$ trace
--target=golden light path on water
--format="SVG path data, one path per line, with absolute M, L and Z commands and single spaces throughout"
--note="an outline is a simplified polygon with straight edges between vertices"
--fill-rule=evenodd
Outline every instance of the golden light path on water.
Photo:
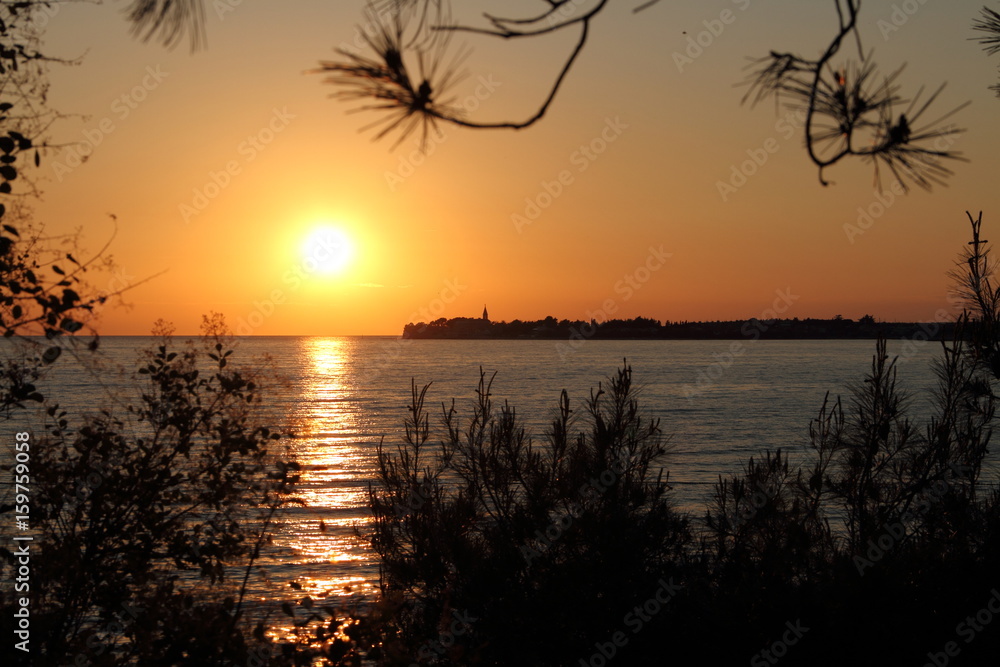
M 371 521 L 368 509 L 367 483 L 373 466 L 374 447 L 363 440 L 363 421 L 357 397 L 359 379 L 351 367 L 353 341 L 342 339 L 309 338 L 300 340 L 304 374 L 292 389 L 297 395 L 295 407 L 292 411 L 293 446 L 301 469 L 301 479 L 295 495 L 305 506 L 291 505 L 275 540 L 284 554 L 281 570 L 284 576 L 273 579 L 287 591 L 290 580 L 300 587 L 301 595 L 345 604 L 349 597 L 374 594 L 377 568 L 368 543 L 357 532 L 365 533 Z

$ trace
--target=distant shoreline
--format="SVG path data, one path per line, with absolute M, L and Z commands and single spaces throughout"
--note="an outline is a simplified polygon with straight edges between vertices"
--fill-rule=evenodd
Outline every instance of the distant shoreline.
M 542 320 L 528 321 L 495 322 L 481 318 L 443 318 L 430 322 L 410 323 L 404 326 L 402 337 L 408 339 L 543 340 L 740 340 L 826 340 L 875 339 L 880 336 L 890 339 L 952 340 L 955 328 L 955 322 L 877 322 L 869 315 L 857 321 L 843 318 L 825 319 L 805 318 L 762 320 L 754 318 L 746 320 L 695 322 L 665 322 L 641 317 L 630 320 L 610 320 L 605 322 L 557 320 L 551 317 Z

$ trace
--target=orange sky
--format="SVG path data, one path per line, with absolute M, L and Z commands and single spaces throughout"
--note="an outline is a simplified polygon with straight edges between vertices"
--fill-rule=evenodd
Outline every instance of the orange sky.
M 970 131 L 955 144 L 971 161 L 957 164 L 950 187 L 896 197 L 861 235 L 848 236 L 861 208 L 879 211 L 869 165 L 844 163 L 827 171 L 835 185 L 823 189 L 796 133 L 791 136 L 773 106 L 740 107 L 745 57 L 779 49 L 814 55 L 834 27 L 833 2 L 664 2 L 634 16 L 628 3 L 614 3 L 593 25 L 592 38 L 544 121 L 522 132 L 446 129 L 422 157 L 412 137 L 395 149 L 357 131 L 377 117 L 352 113 L 310 69 L 339 45 L 353 42 L 363 3 L 302 0 L 294 2 L 207 2 L 208 50 L 195 54 L 132 41 L 117 3 L 63 7 L 47 24 L 48 51 L 63 57 L 84 56 L 81 66 L 54 69 L 50 99 L 58 110 L 87 117 L 63 121 L 52 133 L 55 143 L 83 142 L 49 154 L 42 167 L 45 198 L 38 211 L 50 231 L 84 227 L 88 247 L 97 248 L 118 228 L 112 250 L 121 271 L 91 278 L 97 289 L 115 289 L 151 278 L 126 292 L 126 307 L 105 307 L 97 330 L 104 334 L 145 334 L 158 317 L 173 321 L 181 333 L 196 332 L 202 313 L 219 311 L 243 334 L 397 334 L 414 315 L 477 316 L 486 302 L 493 319 L 586 318 L 612 303 L 617 317 L 647 316 L 663 320 L 732 319 L 758 316 L 786 289 L 797 296 L 787 317 L 875 316 L 883 319 L 928 320 L 946 303 L 946 273 L 967 238 L 966 209 L 985 210 L 987 230 L 997 229 L 998 101 L 991 91 L 999 62 L 968 40 L 981 0 L 924 4 L 884 39 L 879 22 L 891 18 L 894 2 L 865 2 L 862 38 L 886 70 L 908 62 L 902 81 L 908 90 L 949 80 L 939 110 L 973 100 L 959 120 Z M 531 115 L 570 45 L 567 34 L 523 44 L 468 39 L 474 48 L 460 92 L 475 119 L 496 120 Z M 355 250 L 348 266 L 336 275 L 311 270 L 301 247 L 312 232 L 325 224 L 344 230 Z M 680 68 L 674 56 L 726 8 L 736 17 L 702 54 Z M 769 139 L 777 148 L 743 186 L 722 198 L 718 184 Z M 80 165 L 74 158 L 81 145 L 92 155 Z

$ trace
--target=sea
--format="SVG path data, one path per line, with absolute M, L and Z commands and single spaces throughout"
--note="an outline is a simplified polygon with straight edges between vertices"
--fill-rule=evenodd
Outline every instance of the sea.
M 371 525 L 366 496 L 374 477 L 377 443 L 399 443 L 413 384 L 430 384 L 426 400 L 433 428 L 438 425 L 442 407 L 455 399 L 460 415 L 469 415 L 481 371 L 491 378 L 493 401 L 513 404 L 534 439 L 542 443 L 564 388 L 578 416 L 591 392 L 625 363 L 632 368 L 642 411 L 659 422 L 671 449 L 666 465 L 677 506 L 701 518 L 718 477 L 738 473 L 749 458 L 780 448 L 794 460 L 807 454 L 810 423 L 826 399 L 842 396 L 847 407 L 852 386 L 862 382 L 872 365 L 876 342 L 865 340 L 614 341 L 468 340 L 415 340 L 386 337 L 239 337 L 230 363 L 259 369 L 270 385 L 266 406 L 277 426 L 295 435 L 288 441 L 303 470 L 298 495 L 306 504 L 288 508 L 261 563 L 265 575 L 251 581 L 250 599 L 265 601 L 287 596 L 290 586 L 315 598 L 346 602 L 373 597 L 378 588 L 378 564 L 364 536 Z M 72 416 L 119 408 L 135 388 L 134 372 L 144 351 L 157 343 L 149 337 L 103 337 L 96 356 L 64 354 L 49 370 L 38 387 Z M 937 382 L 932 362 L 942 354 L 939 342 L 888 341 L 888 354 L 897 358 L 899 384 L 911 394 L 912 415 L 921 424 L 930 411 L 930 393 Z M 41 430 L 41 416 L 24 413 L 12 428 Z

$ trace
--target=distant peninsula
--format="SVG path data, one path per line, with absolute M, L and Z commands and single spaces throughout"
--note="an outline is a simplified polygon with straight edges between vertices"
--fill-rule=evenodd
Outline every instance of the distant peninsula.
M 800 318 L 763 320 L 755 318 L 744 320 L 692 322 L 688 321 L 666 322 L 644 317 L 629 319 L 611 319 L 606 321 L 560 320 L 550 316 L 542 320 L 528 321 L 491 321 L 485 313 L 481 318 L 461 317 L 405 324 L 402 335 L 408 339 L 521 339 L 564 340 L 596 339 L 615 340 L 708 340 L 771 339 L 782 340 L 805 339 L 873 339 L 880 335 L 890 339 L 950 340 L 954 334 L 955 322 L 878 322 L 870 315 L 854 320 L 837 316 L 831 319 Z

